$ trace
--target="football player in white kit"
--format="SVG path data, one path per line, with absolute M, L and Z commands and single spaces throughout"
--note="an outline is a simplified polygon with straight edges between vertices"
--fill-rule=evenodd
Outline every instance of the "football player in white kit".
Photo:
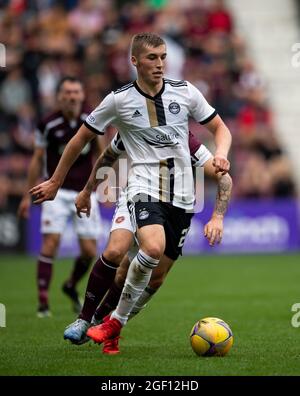
M 90 340 L 86 335 L 87 329 L 91 326 L 106 320 L 109 314 L 117 305 L 125 280 L 130 261 L 136 254 L 137 244 L 130 251 L 135 231 L 131 222 L 127 205 L 126 192 L 122 191 L 118 200 L 113 218 L 109 241 L 105 249 L 104 256 L 111 256 L 115 248 L 113 242 L 120 240 L 123 242 L 118 244 L 119 249 L 123 245 L 123 252 L 117 251 L 123 258 L 117 270 L 115 278 L 108 290 L 102 282 L 97 282 L 97 277 L 91 272 L 86 291 L 86 296 L 82 310 L 77 320 L 69 325 L 64 332 L 64 338 L 75 344 L 81 344 Z M 189 146 L 193 168 L 203 167 L 205 175 L 216 180 L 218 187 L 215 207 L 210 220 L 206 225 L 204 231 L 207 238 L 212 246 L 221 241 L 223 229 L 223 219 L 227 209 L 231 193 L 232 183 L 231 178 L 228 173 L 224 174 L 216 174 L 212 161 L 213 156 L 207 148 L 197 140 L 191 132 L 189 138 Z M 145 306 L 162 284 L 167 274 L 175 261 L 168 256 L 172 249 L 168 244 L 170 237 L 166 243 L 165 251 L 160 260 L 159 266 L 154 269 L 149 283 L 131 311 L 129 319 L 134 316 Z M 93 172 L 87 184 L 94 184 L 95 180 L 94 175 L 103 163 L 112 166 L 125 149 L 118 133 L 111 142 L 110 147 L 106 148 L 95 164 Z M 77 197 L 75 205 L 79 216 L 83 213 L 89 216 L 92 204 L 90 197 L 91 192 L 84 188 Z M 103 342 L 103 354 L 119 354 L 118 337 Z M 89 286 L 93 285 L 93 281 L 98 283 L 98 292 L 93 301 L 88 297 L 92 291 Z M 96 304 L 101 303 L 95 311 Z M 129 233 L 130 238 L 126 239 Z M 98 185 L 101 180 L 97 180 Z M 170 233 L 166 229 L 166 234 Z
M 31 189 L 31 193 L 36 195 L 36 204 L 48 199 L 53 199 L 71 165 L 87 142 L 93 139 L 93 133 L 104 134 L 105 129 L 110 123 L 118 129 L 126 151 L 131 161 L 132 171 L 128 177 L 127 198 L 131 215 L 136 222 L 139 251 L 130 264 L 127 277 L 119 303 L 109 320 L 101 325 L 90 328 L 87 333 L 100 343 L 104 341 L 118 336 L 136 302 L 149 282 L 153 268 L 157 266 L 166 246 L 166 228 L 172 231 L 172 257 L 178 258 L 191 222 L 194 199 L 194 191 L 192 170 L 188 142 L 188 121 L 190 117 L 205 125 L 214 136 L 216 150 L 213 161 L 217 172 L 227 172 L 229 168 L 227 157 L 231 143 L 231 134 L 215 110 L 207 102 L 199 90 L 187 81 L 176 81 L 163 78 L 166 55 L 166 47 L 162 38 L 153 33 L 141 33 L 133 37 L 131 51 L 131 60 L 137 71 L 137 80 L 106 96 L 100 104 L 89 116 L 74 138 L 69 142 L 51 179 Z

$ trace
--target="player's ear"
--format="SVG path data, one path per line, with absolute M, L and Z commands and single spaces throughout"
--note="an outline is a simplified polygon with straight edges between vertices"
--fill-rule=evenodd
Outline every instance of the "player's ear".
M 132 55 L 131 57 L 131 61 L 134 67 L 135 66 L 136 68 L 137 64 L 137 58 L 136 57 Z

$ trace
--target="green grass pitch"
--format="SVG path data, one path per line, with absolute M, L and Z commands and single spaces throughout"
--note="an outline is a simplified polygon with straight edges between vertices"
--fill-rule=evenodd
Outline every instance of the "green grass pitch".
M 295 328 L 290 324 L 294 313 L 290 310 L 294 303 L 300 302 L 300 255 L 285 255 L 213 256 L 185 257 L 179 260 L 171 271 L 164 285 L 145 310 L 122 331 L 121 354 L 114 356 L 103 356 L 101 346 L 91 343 L 76 347 L 63 340 L 64 327 L 75 319 L 69 302 L 59 289 L 71 268 L 72 260 L 56 260 L 50 296 L 53 318 L 36 319 L 35 259 L 23 256 L 2 256 L 0 266 L 0 302 L 6 306 L 6 328 L 0 328 L 0 375 L 50 375 L 145 376 L 168 375 L 172 376 L 233 375 L 300 375 L 300 328 Z M 217 316 L 229 323 L 234 333 L 234 345 L 226 357 L 199 358 L 190 348 L 189 333 L 194 323 L 204 316 Z M 85 291 L 86 277 L 81 283 L 81 292 Z

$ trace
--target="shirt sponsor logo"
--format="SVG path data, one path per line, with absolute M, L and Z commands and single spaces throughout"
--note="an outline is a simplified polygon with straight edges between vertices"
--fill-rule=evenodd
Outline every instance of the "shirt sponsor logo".
M 91 124 L 94 124 L 96 121 L 95 117 L 92 115 L 90 115 L 88 116 L 86 121 Z
M 170 106 L 168 107 L 170 112 L 173 114 L 177 114 L 179 113 L 181 108 L 180 109 L 180 105 L 176 102 L 172 102 L 168 105 Z
M 177 142 L 177 137 L 180 136 L 176 133 L 172 133 L 170 134 L 162 134 L 164 135 L 159 134 L 155 135 L 155 137 L 154 138 L 148 137 L 150 138 L 143 137 L 144 140 L 150 145 L 158 148 L 169 147 L 175 146 L 179 144 L 178 140 Z

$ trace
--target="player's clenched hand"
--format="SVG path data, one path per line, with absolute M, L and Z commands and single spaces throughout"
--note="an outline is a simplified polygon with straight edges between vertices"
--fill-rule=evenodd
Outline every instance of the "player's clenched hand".
M 29 210 L 31 205 L 31 201 L 30 196 L 26 194 L 22 199 L 19 205 L 17 213 L 18 217 L 23 218 L 28 218 L 29 216 Z
M 223 155 L 218 154 L 216 153 L 213 159 L 213 165 L 215 168 L 215 173 L 217 173 L 221 172 L 222 174 L 223 175 L 227 173 L 229 171 L 230 167 L 230 161 Z
M 75 203 L 77 214 L 81 219 L 81 213 L 85 213 L 88 218 L 90 215 L 91 205 L 91 201 L 90 194 L 84 190 L 82 190 L 77 196 L 75 200 Z
M 223 216 L 212 216 L 212 217 L 209 222 L 205 225 L 204 230 L 204 236 L 208 239 L 210 246 L 214 246 L 216 243 L 220 243 L 222 239 L 223 233 Z
M 39 204 L 47 200 L 54 200 L 55 197 L 59 188 L 59 184 L 50 179 L 32 188 L 29 192 L 33 197 L 34 201 L 32 202 L 35 204 Z

